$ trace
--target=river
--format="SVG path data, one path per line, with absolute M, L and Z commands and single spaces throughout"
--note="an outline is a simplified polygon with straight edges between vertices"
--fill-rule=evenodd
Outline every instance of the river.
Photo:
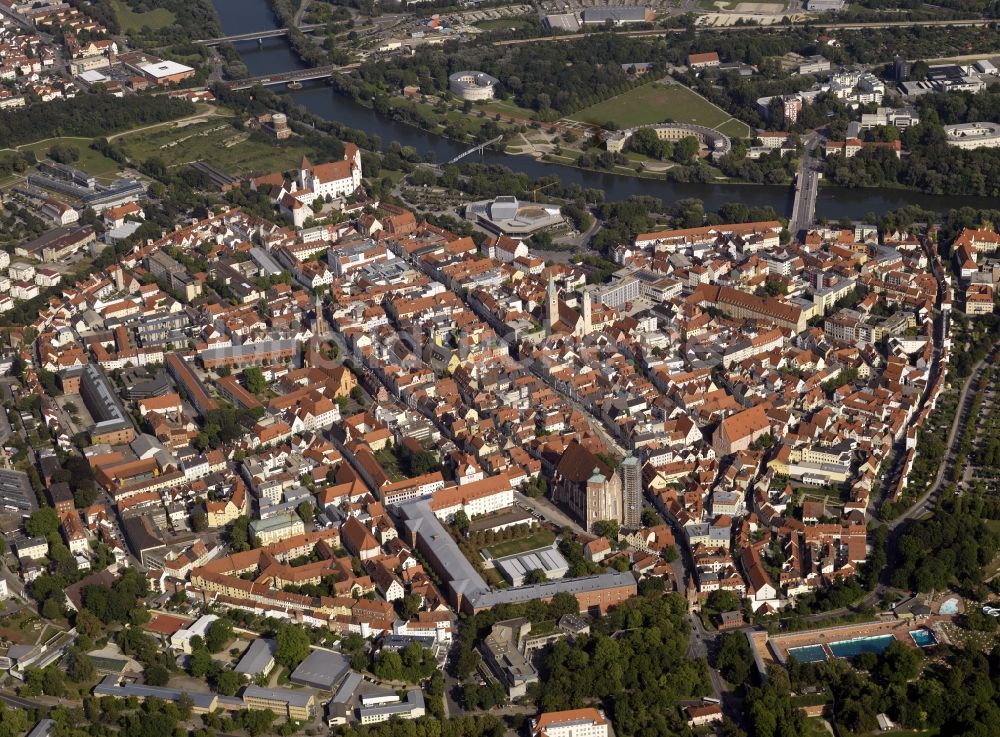
M 576 183 L 585 188 L 603 190 L 608 200 L 618 200 L 639 194 L 657 197 L 668 203 L 685 198 L 697 198 L 705 203 L 706 209 L 713 210 L 728 202 L 741 202 L 749 206 L 771 206 L 778 214 L 790 215 L 793 199 L 792 187 L 739 184 L 677 183 L 587 171 L 567 166 L 540 162 L 530 157 L 488 152 L 485 156 L 466 159 L 503 165 L 534 178 L 557 173 L 564 185 Z M 446 161 L 466 149 L 462 144 L 389 119 L 333 91 L 322 82 L 306 83 L 303 89 L 290 93 L 295 102 L 314 114 L 380 136 L 384 146 L 394 140 L 423 152 L 433 151 L 438 162 Z M 858 189 L 821 187 L 817 206 L 817 217 L 862 219 L 868 213 L 880 214 L 909 204 L 941 212 L 964 206 L 987 208 L 997 207 L 993 198 L 928 195 L 908 190 L 880 188 Z M 233 35 L 274 28 L 278 25 L 267 0 L 213 0 L 224 34 Z M 237 49 L 253 76 L 305 68 L 284 38 L 273 38 L 260 43 L 253 41 L 237 43 Z

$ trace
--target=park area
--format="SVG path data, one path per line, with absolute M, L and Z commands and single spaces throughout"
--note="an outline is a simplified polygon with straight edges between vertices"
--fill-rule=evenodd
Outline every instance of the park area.
M 165 8 L 157 8 L 144 12 L 136 12 L 123 0 L 114 0 L 113 4 L 115 13 L 123 32 L 130 33 L 139 31 L 144 27 L 148 27 L 153 30 L 161 29 L 174 23 L 175 15 L 169 10 Z
M 572 120 L 599 125 L 610 123 L 621 129 L 668 121 L 695 124 L 718 129 L 730 136 L 749 136 L 749 127 L 683 85 L 654 82 L 633 89 L 625 93 L 586 108 L 571 116 Z
M 294 140 L 278 142 L 258 140 L 247 132 L 237 130 L 222 119 L 210 119 L 180 127 L 170 124 L 122 135 L 117 141 L 132 162 L 141 162 L 152 157 L 160 158 L 169 168 L 198 161 L 204 161 L 232 176 L 254 172 L 283 171 L 289 169 L 309 153 L 306 147 Z

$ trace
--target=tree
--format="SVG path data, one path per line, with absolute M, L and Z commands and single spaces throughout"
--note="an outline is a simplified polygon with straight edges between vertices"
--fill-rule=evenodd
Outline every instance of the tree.
M 305 500 L 298 505 L 297 510 L 298 514 L 305 524 L 313 523 L 315 514 L 313 505 L 307 500 Z
M 594 523 L 593 528 L 594 534 L 608 539 L 614 541 L 618 539 L 620 524 L 614 520 L 599 520 Z
M 697 139 L 691 136 L 687 136 L 674 144 L 673 151 L 673 159 L 680 163 L 687 163 L 698 153 L 699 147 L 699 143 Z
M 50 696 L 61 697 L 65 696 L 66 690 L 65 678 L 62 672 L 54 665 L 50 665 L 43 671 L 42 689 L 45 694 Z
M 740 608 L 740 600 L 733 592 L 719 589 L 711 592 L 708 597 L 706 603 L 709 608 L 719 612 L 732 611 Z
M 41 615 L 47 619 L 54 619 L 62 616 L 63 612 L 62 606 L 57 597 L 51 597 L 46 599 L 41 608 Z
M 214 685 L 217 692 L 226 696 L 234 696 L 243 683 L 242 675 L 235 671 L 227 669 L 220 670 L 214 680 Z
M 467 513 L 463 509 L 459 509 L 454 515 L 453 519 L 453 523 L 456 529 L 457 529 L 464 534 L 468 530 L 470 523 Z
M 262 394 L 267 388 L 267 381 L 261 369 L 256 367 L 249 367 L 243 371 L 244 382 L 248 391 L 254 394 Z
M 71 680 L 77 683 L 87 682 L 93 679 L 96 674 L 96 669 L 91 659 L 81 648 L 73 647 L 68 652 L 66 673 Z
M 0 737 L 15 737 L 27 731 L 29 726 L 28 719 L 28 711 L 22 708 L 8 708 L 5 704 L 0 704 Z
M 733 632 L 723 635 L 716 661 L 716 666 L 728 682 L 735 684 L 744 684 L 749 677 L 752 663 L 752 657 L 747 639 L 742 633 Z
M 196 508 L 191 514 L 190 517 L 192 530 L 195 532 L 205 532 L 208 528 L 208 521 L 206 511 L 200 508 Z
M 74 624 L 78 632 L 84 635 L 92 638 L 100 636 L 104 631 L 104 624 L 94 614 L 84 607 L 76 615 Z
M 154 663 L 145 669 L 145 681 L 147 685 L 154 686 L 166 686 L 169 681 L 170 675 L 168 670 L 162 664 Z
M 389 681 L 398 681 L 403 680 L 403 665 L 401 656 L 397 651 L 385 649 L 378 654 L 373 671 L 378 678 Z
M 422 603 L 422 598 L 419 594 L 413 593 L 408 593 L 403 598 L 398 600 L 397 609 L 402 619 L 408 620 L 414 617 L 420 610 Z
M 909 647 L 895 639 L 881 655 L 879 664 L 875 671 L 880 680 L 887 683 L 904 683 L 916 677 L 921 670 L 922 652 L 917 648 Z
M 213 664 L 210 654 L 206 649 L 203 648 L 193 649 L 188 662 L 188 670 L 191 675 L 196 678 L 202 678 L 207 675 Z
M 257 710 L 252 709 L 240 711 L 237 720 L 240 726 L 252 737 L 258 737 L 268 731 L 275 720 L 276 716 L 270 709 L 264 710 Z
M 529 571 L 525 578 L 525 584 L 537 584 L 544 583 L 548 580 L 545 571 L 539 568 Z
M 275 656 L 276 661 L 287 668 L 293 669 L 309 655 L 310 649 L 310 641 L 309 636 L 301 626 L 285 623 L 278 626 L 276 638 L 277 645 Z
M 211 623 L 206 632 L 205 643 L 206 647 L 210 653 L 218 653 L 223 651 L 225 647 L 234 637 L 234 633 L 232 625 L 228 619 L 220 618 Z
M 30 536 L 35 537 L 48 537 L 52 534 L 58 531 L 60 524 L 59 516 L 54 508 L 46 506 L 38 509 L 29 517 L 25 524 L 25 529 Z
M 250 549 L 249 526 L 249 518 L 245 515 L 241 515 L 233 521 L 228 532 L 228 541 L 231 548 L 236 552 L 242 552 Z

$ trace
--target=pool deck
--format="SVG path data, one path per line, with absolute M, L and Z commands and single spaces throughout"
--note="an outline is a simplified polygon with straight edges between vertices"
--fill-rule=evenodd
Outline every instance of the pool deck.
M 761 656 L 765 666 L 772 663 L 785 663 L 788 659 L 788 649 L 793 648 L 820 644 L 828 657 L 834 657 L 829 647 L 830 643 L 845 640 L 890 635 L 910 647 L 917 647 L 909 632 L 918 629 L 934 629 L 933 625 L 941 621 L 949 620 L 949 617 L 932 616 L 920 621 L 908 620 L 890 620 L 875 622 L 843 625 L 771 636 L 766 632 L 754 632 L 749 634 L 752 645 Z

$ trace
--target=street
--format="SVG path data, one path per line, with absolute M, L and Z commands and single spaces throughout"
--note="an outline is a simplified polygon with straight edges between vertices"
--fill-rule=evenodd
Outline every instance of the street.
M 809 228 L 814 220 L 818 191 L 818 185 L 820 173 L 820 163 L 815 153 L 820 143 L 820 137 L 818 133 L 812 132 L 804 139 L 803 144 L 806 150 L 800 162 L 800 166 L 796 181 L 795 198 L 791 217 L 789 221 L 788 229 L 794 239 Z

